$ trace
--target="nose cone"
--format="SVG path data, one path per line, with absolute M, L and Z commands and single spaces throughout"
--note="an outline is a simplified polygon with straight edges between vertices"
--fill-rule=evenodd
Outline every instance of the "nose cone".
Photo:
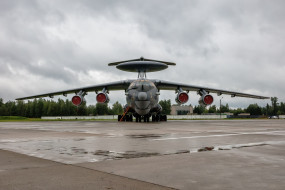
M 138 99 L 139 101 L 143 101 L 147 100 L 147 93 L 145 92 L 139 92 L 138 95 Z

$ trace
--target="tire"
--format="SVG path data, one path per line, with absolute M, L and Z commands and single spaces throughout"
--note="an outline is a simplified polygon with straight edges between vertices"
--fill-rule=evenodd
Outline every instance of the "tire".
M 152 115 L 152 122 L 155 122 L 155 115 Z
M 130 116 L 129 115 L 125 115 L 126 122 L 129 122 L 130 120 Z
M 130 115 L 130 122 L 133 122 L 133 115 Z

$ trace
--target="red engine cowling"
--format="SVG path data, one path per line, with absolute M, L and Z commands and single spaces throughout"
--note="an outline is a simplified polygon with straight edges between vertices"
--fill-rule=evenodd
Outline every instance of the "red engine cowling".
M 176 99 L 175 99 L 178 104 L 182 104 L 186 103 L 189 99 L 189 97 L 187 93 L 185 92 L 179 92 L 176 97 Z
M 100 103 L 108 103 L 109 102 L 109 98 L 107 94 L 104 92 L 99 92 L 96 97 L 97 102 Z
M 72 97 L 72 101 L 73 105 L 78 106 L 82 104 L 84 100 L 84 97 L 80 95 L 76 95 Z
M 202 95 L 199 100 L 199 104 L 205 106 L 211 105 L 212 104 L 214 100 L 213 96 L 209 94 L 204 94 L 206 95 Z

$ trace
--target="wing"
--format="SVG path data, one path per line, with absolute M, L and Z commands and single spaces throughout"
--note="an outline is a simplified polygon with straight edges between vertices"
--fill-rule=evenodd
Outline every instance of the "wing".
M 128 88 L 131 82 L 135 81 L 133 80 L 122 80 L 124 81 L 120 81 L 108 83 L 97 85 L 90 86 L 79 88 L 67 90 L 55 92 L 42 94 L 37 95 L 18 98 L 15 100 L 20 100 L 36 98 L 47 97 L 52 97 L 58 95 L 62 95 L 66 96 L 68 94 L 73 93 L 77 93 L 81 91 L 87 92 L 94 91 L 100 91 L 104 88 L 109 91 L 110 90 L 124 90 Z
M 209 93 L 217 93 L 217 95 L 220 95 L 225 94 L 230 95 L 233 97 L 243 97 L 261 99 L 269 99 L 270 97 L 261 96 L 243 93 L 237 92 L 211 88 L 199 86 L 190 85 L 172 82 L 165 81 L 161 80 L 152 80 L 156 85 L 158 89 L 163 90 L 176 90 L 180 88 L 181 88 L 186 91 L 195 91 L 199 92 L 200 90 L 204 90 Z

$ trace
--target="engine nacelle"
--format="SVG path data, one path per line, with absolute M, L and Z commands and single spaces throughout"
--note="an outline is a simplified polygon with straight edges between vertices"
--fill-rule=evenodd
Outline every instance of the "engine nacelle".
M 84 100 L 84 96 L 80 95 L 76 95 L 72 97 L 72 101 L 73 105 L 78 106 L 82 104 Z
M 201 96 L 199 100 L 199 104 L 203 106 L 207 106 L 212 104 L 214 100 L 213 96 L 209 94 L 205 94 Z
M 189 97 L 187 93 L 182 91 L 180 93 L 179 91 L 175 99 L 175 100 L 178 104 L 182 104 L 186 103 L 189 99 Z
M 108 103 L 109 102 L 109 98 L 107 94 L 108 93 L 103 92 L 99 92 L 96 97 L 96 99 L 98 103 Z

